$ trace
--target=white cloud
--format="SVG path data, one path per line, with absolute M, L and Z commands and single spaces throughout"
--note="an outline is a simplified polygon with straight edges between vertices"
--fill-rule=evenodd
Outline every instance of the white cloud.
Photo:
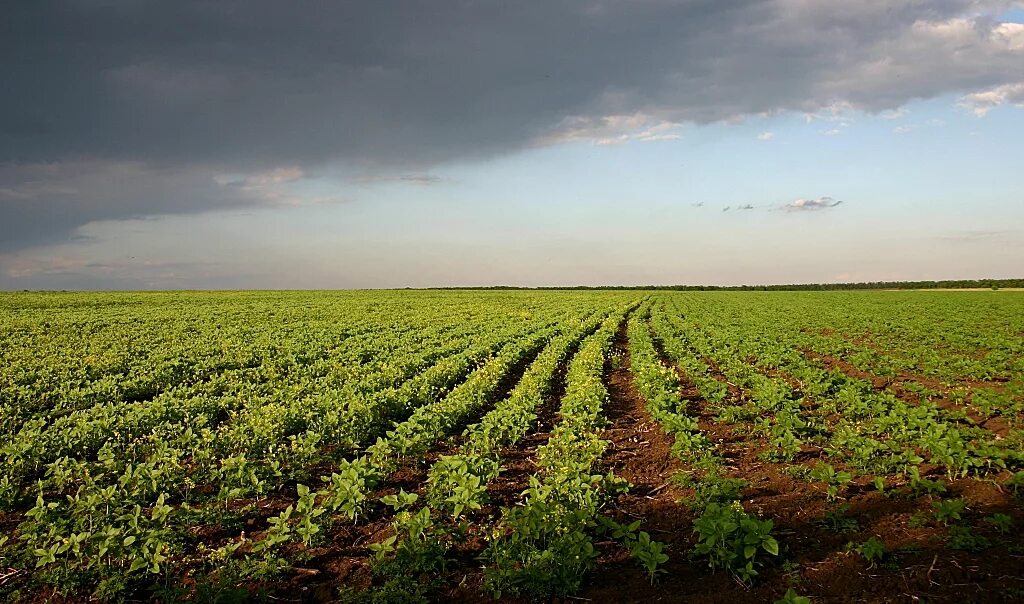
M 771 140 L 774 136 L 774 132 L 767 131 L 761 133 L 757 136 L 758 140 L 765 141 Z
M 1001 23 L 993 29 L 992 36 L 995 41 L 1004 45 L 1009 49 L 1014 50 L 1024 50 L 1024 24 L 1020 23 Z
M 898 109 L 892 109 L 883 111 L 877 115 L 878 117 L 885 120 L 893 120 L 902 118 L 909 114 L 908 110 L 904 108 L 900 108 Z
M 441 183 L 446 180 L 439 176 L 428 173 L 408 173 L 399 175 L 385 174 L 367 174 L 355 178 L 354 182 L 361 184 L 392 183 L 404 183 L 418 185 L 432 185 Z
M 298 180 L 306 176 L 305 172 L 302 168 L 295 166 L 287 166 L 285 167 L 279 167 L 269 170 L 252 174 L 246 177 L 245 182 L 251 186 L 262 186 L 279 184 L 291 182 Z
M 809 199 L 799 198 L 784 206 L 784 209 L 791 211 L 804 211 L 817 210 L 836 207 L 844 202 L 827 196 L 823 196 L 816 199 Z
M 674 140 L 681 138 L 677 130 L 682 126 L 677 122 L 661 119 L 639 112 L 625 115 L 609 115 L 597 117 L 571 116 L 563 120 L 547 134 L 537 139 L 536 143 L 540 145 L 551 145 L 578 142 L 588 142 L 595 145 L 613 145 L 636 141 L 648 142 Z
M 969 94 L 961 98 L 960 105 L 970 110 L 978 117 L 983 117 L 991 110 L 997 107 L 1008 103 L 1024 107 L 1024 82 L 1012 84 L 1006 84 L 982 91 Z

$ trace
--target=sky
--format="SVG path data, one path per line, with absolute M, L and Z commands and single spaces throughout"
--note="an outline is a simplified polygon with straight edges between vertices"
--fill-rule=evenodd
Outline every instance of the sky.
M 360 288 L 505 285 L 749 284 L 1022 277 L 1024 264 L 1024 3 L 999 0 L 633 0 L 289 2 L 243 1 L 41 0 L 5 5 L 0 37 L 0 289 L 137 289 Z

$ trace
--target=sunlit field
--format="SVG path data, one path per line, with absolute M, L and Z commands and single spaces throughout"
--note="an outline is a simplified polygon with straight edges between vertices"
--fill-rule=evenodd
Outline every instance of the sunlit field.
M 909 599 L 911 594 L 933 601 L 1013 600 L 1024 596 L 1024 294 L 1010 291 L 922 292 L 379 291 L 339 292 L 0 294 L 0 524 L 0 595 L 10 601 L 113 599 L 223 601 L 248 597 L 284 601 L 523 601 L 572 596 L 598 601 L 674 600 L 703 602 Z

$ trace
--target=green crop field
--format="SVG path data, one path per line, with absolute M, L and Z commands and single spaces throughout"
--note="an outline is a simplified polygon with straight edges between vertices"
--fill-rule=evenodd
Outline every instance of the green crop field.
M 1024 292 L 914 292 L 370 291 L 362 292 L 0 293 L 0 601 L 329 601 L 376 602 L 532 600 L 751 602 L 861 601 L 998 602 L 1024 599 Z

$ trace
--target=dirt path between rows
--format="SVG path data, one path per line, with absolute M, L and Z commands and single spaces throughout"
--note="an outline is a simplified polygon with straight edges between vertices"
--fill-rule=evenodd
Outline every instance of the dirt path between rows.
M 664 565 L 665 579 L 652 586 L 645 571 L 617 544 L 605 543 L 589 586 L 580 596 L 596 602 L 675 601 L 664 592 L 664 580 L 676 582 L 694 576 L 693 567 L 687 559 L 690 543 L 692 520 L 689 510 L 679 502 L 683 495 L 683 490 L 670 480 L 682 469 L 681 463 L 672 453 L 673 438 L 662 431 L 645 410 L 645 403 L 634 386 L 628 346 L 627 324 L 624 320 L 616 334 L 605 370 L 605 384 L 610 397 L 604 411 L 611 424 L 601 437 L 610 441 L 601 464 L 604 468 L 627 480 L 633 485 L 628 492 L 618 497 L 610 514 L 622 523 L 642 520 L 640 530 L 648 531 L 654 539 L 665 543 L 670 560 Z
M 709 576 L 707 568 L 689 581 L 677 582 L 666 577 L 660 584 L 664 592 L 673 594 L 662 601 L 709 602 L 775 601 L 790 586 L 818 601 L 912 602 L 924 597 L 940 601 L 972 601 L 979 596 L 988 601 L 1006 601 L 1002 588 L 1018 588 L 1009 567 L 1019 563 L 1010 556 L 995 560 L 983 553 L 952 551 L 943 547 L 944 530 L 933 527 L 907 528 L 909 515 L 921 509 L 930 510 L 930 501 L 887 497 L 862 485 L 866 478 L 860 476 L 845 492 L 849 516 L 861 522 L 857 529 L 844 533 L 827 529 L 822 523 L 825 514 L 839 505 L 826 502 L 821 486 L 797 479 L 784 469 L 797 464 L 814 465 L 816 454 L 800 453 L 796 461 L 788 464 L 765 461 L 760 454 L 771 447 L 763 438 L 747 433 L 742 426 L 719 421 L 716 408 L 698 396 L 688 406 L 701 428 L 714 441 L 726 463 L 727 475 L 749 481 L 743 492 L 743 505 L 747 510 L 775 522 L 775 532 L 783 547 L 782 559 L 798 563 L 797 569 L 787 570 L 775 561 L 761 570 L 761 576 L 749 590 L 725 579 L 724 572 Z M 998 487 L 963 478 L 949 485 L 952 491 L 969 499 L 977 516 L 997 512 L 1012 513 L 1013 507 Z M 890 568 L 869 568 L 858 556 L 844 552 L 849 542 L 858 543 L 872 536 L 879 536 L 892 548 L 908 548 L 890 561 Z M 663 362 L 676 370 L 686 395 L 689 391 L 685 374 L 665 357 L 655 338 L 655 343 Z M 728 385 L 727 378 L 710 359 L 704 359 L 712 377 Z M 742 391 L 730 384 L 729 404 L 742 404 Z
M 559 419 L 558 412 L 567 387 L 567 374 L 569 365 L 586 339 L 585 336 L 568 349 L 563 360 L 558 363 L 554 371 L 551 388 L 536 411 L 536 427 L 515 444 L 500 451 L 502 471 L 487 487 L 488 502 L 473 518 L 474 523 L 473 530 L 477 531 L 477 537 L 459 546 L 455 552 L 451 580 L 447 582 L 449 588 L 443 590 L 443 599 L 452 602 L 495 602 L 485 591 L 485 578 L 477 559 L 483 553 L 486 546 L 484 536 L 500 518 L 502 508 L 515 506 L 522 499 L 522 493 L 529 485 L 529 480 L 539 469 L 536 461 L 537 449 L 546 443 Z M 518 601 L 507 597 L 504 601 Z
M 370 564 L 372 556 L 369 545 L 384 539 L 392 533 L 393 510 L 379 502 L 380 497 L 397 493 L 400 489 L 426 497 L 428 471 L 441 456 L 456 453 L 464 442 L 462 430 L 465 426 L 477 421 L 501 401 L 506 399 L 527 370 L 549 343 L 545 343 L 515 362 L 497 384 L 488 402 L 458 424 L 451 434 L 434 443 L 423 454 L 402 456 L 397 469 L 386 477 L 368 497 L 372 503 L 357 524 L 343 519 L 333 525 L 327 535 L 327 542 L 304 552 L 309 558 L 303 569 L 295 569 L 281 582 L 287 582 L 287 587 L 275 586 L 277 593 L 298 596 L 299 601 L 333 601 L 338 588 L 347 587 L 362 590 L 370 589 L 374 582 Z M 459 558 L 470 558 L 479 553 L 481 538 L 470 539 L 465 551 L 457 551 L 452 554 Z M 473 523 L 472 528 L 486 527 L 488 523 Z M 305 549 L 292 544 L 293 549 Z M 481 517 L 489 510 L 482 510 Z M 470 379 L 472 372 L 463 381 Z

